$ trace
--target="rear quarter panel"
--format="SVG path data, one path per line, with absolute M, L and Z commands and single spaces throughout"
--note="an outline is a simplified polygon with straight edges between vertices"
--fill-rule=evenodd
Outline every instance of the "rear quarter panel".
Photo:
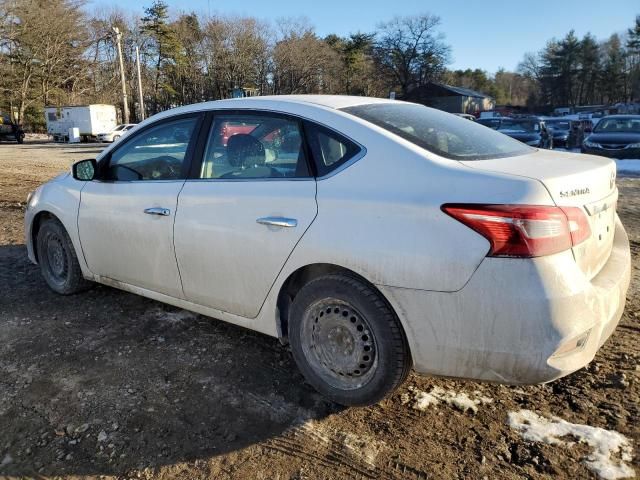
M 340 130 L 366 147 L 368 153 L 357 162 L 332 176 L 319 180 L 317 184 L 318 216 L 294 251 L 284 270 L 290 272 L 304 265 L 314 263 L 329 263 L 349 268 L 375 284 L 424 290 L 457 291 L 463 287 L 490 249 L 487 240 L 442 212 L 440 208 L 445 203 L 528 203 L 548 205 L 553 204 L 548 193 L 539 181 L 506 175 L 476 171 L 458 162 L 441 158 L 375 127 L 353 121 Z

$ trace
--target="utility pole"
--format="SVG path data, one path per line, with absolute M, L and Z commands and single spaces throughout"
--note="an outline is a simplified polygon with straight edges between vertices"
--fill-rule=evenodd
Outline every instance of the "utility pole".
M 127 97 L 126 86 L 126 82 L 123 59 L 121 43 L 122 34 L 118 27 L 112 27 L 116 40 L 118 54 L 121 78 L 122 93 L 123 109 L 123 123 L 129 123 L 129 113 Z
M 135 49 L 136 51 L 137 78 L 138 86 L 139 105 L 140 111 L 140 119 L 141 121 L 145 119 L 145 113 L 143 95 L 141 75 L 141 68 L 140 61 L 139 48 L 137 45 Z

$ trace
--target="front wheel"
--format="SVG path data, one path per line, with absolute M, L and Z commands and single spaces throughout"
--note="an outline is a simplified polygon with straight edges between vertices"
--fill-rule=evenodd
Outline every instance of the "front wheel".
M 391 393 L 406 379 L 411 367 L 411 357 L 403 330 L 395 314 L 386 302 L 374 288 L 356 278 L 347 275 L 333 274 L 314 279 L 303 287 L 294 299 L 290 314 L 289 339 L 295 361 L 308 382 L 324 396 L 339 404 L 353 406 L 362 406 L 376 403 Z
M 83 291 L 90 287 L 91 283 L 84 279 L 71 241 L 64 227 L 58 220 L 51 218 L 43 221 L 37 236 L 37 246 L 38 258 L 42 274 L 49 287 L 58 294 L 67 295 Z

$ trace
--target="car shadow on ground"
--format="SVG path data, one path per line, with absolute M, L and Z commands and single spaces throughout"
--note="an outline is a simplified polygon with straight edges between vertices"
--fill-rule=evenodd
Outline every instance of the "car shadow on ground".
M 47 289 L 37 267 L 28 262 L 24 246 L 0 246 L 0 372 L 0 432 L 0 474 L 20 476 L 43 475 L 118 475 L 133 469 L 208 458 L 264 442 L 309 419 L 324 418 L 341 408 L 323 399 L 303 382 L 287 350 L 275 339 L 107 287 L 97 286 L 86 292 L 70 296 L 58 296 Z

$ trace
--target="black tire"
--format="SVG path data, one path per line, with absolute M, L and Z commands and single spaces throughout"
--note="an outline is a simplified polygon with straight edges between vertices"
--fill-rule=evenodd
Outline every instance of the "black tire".
M 24 142 L 24 134 L 18 134 L 16 138 L 17 143 L 19 144 L 23 144 Z
M 70 295 L 88 289 L 92 284 L 83 277 L 72 243 L 65 229 L 58 220 L 50 218 L 43 221 L 38 232 L 36 241 L 39 263 L 43 277 L 50 288 L 55 292 L 62 295 Z
M 403 383 L 411 369 L 411 357 L 404 332 L 394 312 L 381 295 L 370 286 L 357 278 L 341 274 L 331 274 L 314 279 L 304 286 L 294 298 L 289 317 L 289 339 L 294 359 L 305 378 L 317 391 L 334 402 L 349 406 L 364 406 L 379 402 Z

